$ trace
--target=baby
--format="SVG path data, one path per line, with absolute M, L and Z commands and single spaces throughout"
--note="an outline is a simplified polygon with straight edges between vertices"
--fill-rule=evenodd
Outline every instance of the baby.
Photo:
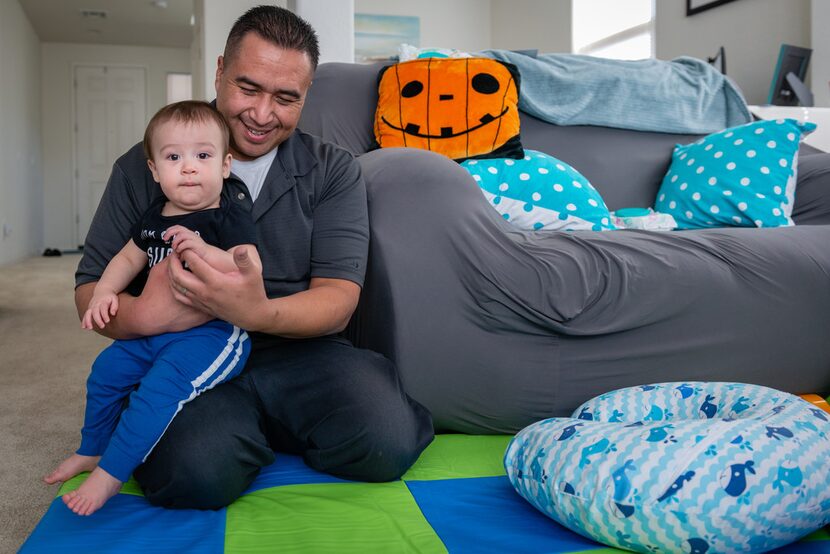
M 78 489 L 62 496 L 63 502 L 76 514 L 89 516 L 104 505 L 147 457 L 183 405 L 205 391 L 240 374 L 251 349 L 247 332 L 222 320 L 214 320 L 186 331 L 128 340 L 117 340 L 97 357 L 87 382 L 87 401 L 80 448 L 43 479 L 48 484 L 65 481 L 84 471 L 92 472 Z M 246 248 L 255 265 L 261 267 L 256 250 L 256 231 L 250 213 L 222 196 L 223 181 L 230 175 L 229 129 L 222 115 L 206 102 L 186 101 L 164 106 L 151 120 L 144 135 L 144 149 L 153 178 L 160 184 L 162 195 L 154 201 L 133 227 L 131 240 L 110 261 L 97 284 L 81 324 L 84 329 L 103 328 L 118 311 L 118 296 L 136 277 L 171 254 L 179 256 L 188 249 L 222 272 L 236 271 L 233 249 Z

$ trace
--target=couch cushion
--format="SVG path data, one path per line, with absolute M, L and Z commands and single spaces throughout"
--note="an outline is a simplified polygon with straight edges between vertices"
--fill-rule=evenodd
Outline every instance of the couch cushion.
M 423 58 L 400 63 L 381 69 L 378 87 L 379 97 L 374 126 L 375 139 L 381 147 L 411 147 L 434 151 L 456 160 L 487 157 L 504 157 L 519 158 L 523 156 L 519 135 L 520 120 L 518 110 L 519 76 L 513 65 L 486 58 Z
M 791 217 L 795 191 L 797 156 L 801 135 L 814 129 L 816 124 L 799 122 L 792 119 L 760 121 L 728 129 L 707 136 L 692 144 L 675 147 L 670 169 L 664 178 L 655 203 L 655 210 L 673 215 L 680 229 L 732 226 L 751 227 L 773 227 L 793 225 Z
M 465 161 L 461 164 L 474 178 L 489 202 L 508 221 L 521 229 L 532 230 L 593 230 L 597 231 L 614 229 L 609 212 L 602 198 L 584 176 L 567 164 L 545 153 L 526 149 L 524 158 L 517 160 L 503 158 Z

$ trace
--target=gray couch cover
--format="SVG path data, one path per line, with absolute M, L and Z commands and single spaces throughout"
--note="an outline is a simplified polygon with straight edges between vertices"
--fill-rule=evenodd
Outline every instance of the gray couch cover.
M 796 393 L 830 393 L 830 156 L 802 147 L 794 213 L 795 227 L 775 229 L 728 228 L 664 233 L 638 231 L 586 232 L 526 232 L 515 229 L 491 208 L 468 173 L 454 162 L 439 155 L 412 149 L 371 150 L 378 66 L 324 63 L 318 70 L 299 127 L 337 143 L 357 155 L 367 183 L 372 235 L 367 280 L 348 334 L 356 344 L 383 353 L 396 363 L 408 392 L 431 410 L 437 430 L 476 433 L 514 432 L 536 420 L 569 413 L 588 398 L 619 387 L 663 381 L 722 380 L 763 384 Z M 696 136 L 647 133 L 596 127 L 560 127 L 523 115 L 521 135 L 524 147 L 544 151 L 573 165 L 596 186 L 611 210 L 627 206 L 651 206 L 676 144 L 696 140 Z

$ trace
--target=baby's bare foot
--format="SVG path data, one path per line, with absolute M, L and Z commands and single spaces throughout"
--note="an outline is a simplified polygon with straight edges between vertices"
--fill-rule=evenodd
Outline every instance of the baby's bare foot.
M 103 506 L 106 502 L 120 490 L 123 483 L 99 467 L 96 467 L 84 483 L 77 489 L 62 496 L 63 501 L 75 514 L 89 516 Z
M 100 456 L 87 456 L 74 454 L 60 463 L 58 467 L 49 474 L 43 477 L 43 481 L 48 484 L 53 484 L 59 482 L 64 482 L 81 473 L 87 471 L 93 471 L 97 466 Z

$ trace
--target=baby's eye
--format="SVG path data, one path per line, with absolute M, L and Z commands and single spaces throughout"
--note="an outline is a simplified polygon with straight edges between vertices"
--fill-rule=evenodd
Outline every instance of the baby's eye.
M 168 154 L 167 159 L 171 161 L 178 161 L 180 157 L 179 156 L 178 154 Z
M 211 157 L 209 153 L 205 152 L 200 152 L 202 153 L 197 154 L 198 159 L 203 160 L 209 159 Z

